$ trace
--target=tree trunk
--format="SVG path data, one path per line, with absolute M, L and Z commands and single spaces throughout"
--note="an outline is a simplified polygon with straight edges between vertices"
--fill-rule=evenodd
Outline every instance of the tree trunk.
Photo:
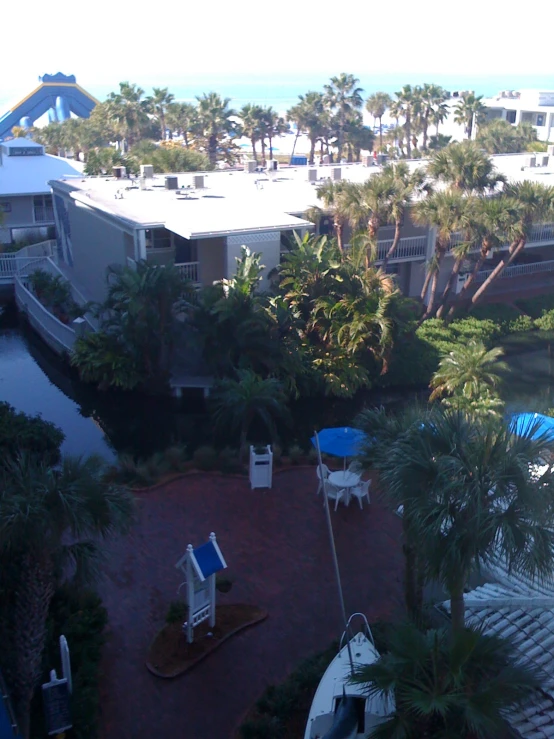
M 497 280 L 504 270 L 523 250 L 526 243 L 525 238 L 511 244 L 508 253 L 505 258 L 501 260 L 494 270 L 473 295 L 471 301 L 471 307 L 475 306 L 493 283 Z
M 165 116 L 162 112 L 162 114 L 160 114 L 161 134 L 162 132 L 161 140 L 165 142 L 166 136 L 166 125 Z
M 406 610 L 409 617 L 416 622 L 419 614 L 418 608 L 417 587 L 417 572 L 415 548 L 405 543 L 403 547 L 403 552 L 405 561 L 404 595 Z
M 268 137 L 269 141 L 269 157 L 270 161 L 273 160 L 272 138 L 271 136 L 270 136 Z
M 379 221 L 376 217 L 369 218 L 368 226 L 369 246 L 366 252 L 366 268 L 369 268 L 370 264 L 375 261 L 377 257 L 378 243 L 377 238 L 380 225 Z
M 187 129 L 183 130 L 183 136 L 186 150 L 187 149 L 189 148 L 188 134 L 186 130 Z
M 209 138 L 208 152 L 209 156 L 209 160 L 212 165 L 216 165 L 217 153 L 217 139 L 215 135 L 211 135 Z
M 253 138 L 251 140 L 253 156 L 256 163 L 257 165 L 257 154 L 255 146 L 256 142 L 256 140 L 257 139 Z
M 312 165 L 314 164 L 314 160 L 316 144 L 316 139 L 314 138 L 310 138 L 310 147 L 309 160 L 309 164 Z
M 407 111 L 406 116 L 405 126 L 405 130 L 407 145 L 407 157 L 411 159 L 411 116 L 410 111 Z
M 335 216 L 334 221 L 334 226 L 335 232 L 337 239 L 337 243 L 341 254 L 344 254 L 343 243 L 342 233 L 343 229 L 340 219 Z
M 289 164 L 291 164 L 293 159 L 298 139 L 300 135 L 300 131 L 297 127 L 297 133 L 296 133 L 292 151 L 289 162 Z
M 422 148 L 425 152 L 427 150 L 428 136 L 428 113 L 426 113 L 426 115 L 423 119 L 423 135 Z
M 463 258 L 460 258 L 455 261 L 450 277 L 444 290 L 436 313 L 436 318 L 441 318 L 446 306 L 446 302 L 455 283 L 463 262 Z
M 382 123 L 382 117 L 383 116 L 379 117 L 379 130 L 380 144 L 380 148 L 381 150 L 383 146 L 383 142 Z
M 395 233 L 392 244 L 384 258 L 382 267 L 385 272 L 390 259 L 395 252 L 401 237 L 401 221 L 397 220 L 395 224 Z
M 465 608 L 463 586 L 462 582 L 460 584 L 450 590 L 452 630 L 455 634 L 461 632 L 465 627 Z
M 429 285 L 432 275 L 433 274 L 431 270 L 428 270 L 425 279 L 420 296 L 421 300 L 424 301 L 426 296 Z
M 261 163 L 264 167 L 266 163 L 265 152 L 266 147 L 265 142 L 265 138 L 262 137 L 261 142 L 261 153 L 262 159 Z
M 484 242 L 481 249 L 479 258 L 475 264 L 470 276 L 466 280 L 462 289 L 457 297 L 456 304 L 461 304 L 466 294 L 476 278 L 478 273 L 486 259 L 490 251 L 491 247 L 488 242 Z M 455 308 L 455 304 L 449 309 L 448 318 L 452 318 Z
M 432 316 L 434 311 L 434 305 L 442 261 L 444 257 L 444 249 L 441 247 L 440 251 L 437 256 L 437 260 L 436 267 L 433 272 L 429 300 L 426 311 L 420 321 L 420 325 L 425 320 Z
M 436 127 L 436 134 L 438 140 L 439 130 L 439 123 L 437 120 Z

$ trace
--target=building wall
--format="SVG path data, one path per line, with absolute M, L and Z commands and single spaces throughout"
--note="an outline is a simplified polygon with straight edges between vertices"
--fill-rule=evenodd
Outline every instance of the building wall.
M 30 226 L 34 225 L 33 207 L 33 200 L 32 196 L 0 196 L 0 204 L 8 203 L 10 207 L 10 212 L 4 212 L 2 208 L 3 228 L 14 226 Z
M 86 293 L 92 300 L 101 301 L 106 297 L 106 269 L 113 264 L 126 265 L 129 245 L 134 244 L 132 234 L 127 239 L 124 231 L 106 220 L 97 216 L 94 210 L 77 206 L 72 199 L 61 196 L 65 213 L 61 212 L 60 203 L 55 197 L 56 218 L 64 222 L 58 230 L 63 233 L 58 241 L 58 258 L 62 259 L 74 274 L 76 286 L 82 285 L 86 289 Z M 129 254 L 132 258 L 134 252 L 134 248 Z
M 225 237 L 213 237 L 215 238 L 199 239 L 197 244 L 199 267 L 199 279 L 203 285 L 210 285 L 217 281 L 222 279 L 227 276 L 226 271 L 226 264 L 227 246 Z
M 247 246 L 251 252 L 261 253 L 261 264 L 264 265 L 263 280 L 260 286 L 262 290 L 269 288 L 269 283 L 267 279 L 269 272 L 277 266 L 280 262 L 280 256 L 281 240 L 279 231 L 266 232 L 253 234 L 233 235 L 227 237 L 226 260 L 226 277 L 229 278 L 236 273 L 236 257 L 240 257 L 242 244 Z

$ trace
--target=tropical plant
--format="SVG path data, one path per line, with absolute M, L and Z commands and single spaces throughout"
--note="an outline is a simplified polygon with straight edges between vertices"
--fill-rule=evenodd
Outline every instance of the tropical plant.
M 482 194 L 488 191 L 494 191 L 497 186 L 505 181 L 504 177 L 498 172 L 489 156 L 483 153 L 475 142 L 467 141 L 453 143 L 433 154 L 426 170 L 430 176 L 446 184 L 452 188 L 467 193 Z
M 9 624 L 3 626 L 9 630 L 12 650 L 8 672 L 23 738 L 29 736 L 29 713 L 32 696 L 42 673 L 42 657 L 45 644 L 48 612 L 57 584 L 69 578 L 76 582 L 88 582 L 98 573 L 99 555 L 98 542 L 128 530 L 133 519 L 134 503 L 130 494 L 102 480 L 103 465 L 98 458 L 64 458 L 59 466 L 53 468 L 31 456 L 22 455 L 4 462 L 0 471 L 0 560 L 7 566 L 1 576 L 10 578 Z
M 214 91 L 197 98 L 198 102 L 197 111 L 199 135 L 202 141 L 201 147 L 206 151 L 211 164 L 215 165 L 218 158 L 218 153 L 223 150 L 228 150 L 229 143 L 238 133 L 237 124 L 232 120 L 235 113 L 229 106 L 230 98 L 223 98 Z
M 341 204 L 341 197 L 345 189 L 345 181 L 333 182 L 331 180 L 317 187 L 316 192 L 318 197 L 322 202 L 325 210 L 331 210 L 333 217 L 333 225 L 338 247 L 342 254 L 344 250 L 343 237 L 344 219 Z
M 460 125 L 464 126 L 464 131 L 468 139 L 472 138 L 474 127 L 480 125 L 484 117 L 486 109 L 484 105 L 481 101 L 483 96 L 476 96 L 472 93 L 467 93 L 462 95 L 454 107 L 454 121 Z
M 426 151 L 428 147 L 428 128 L 431 122 L 436 121 L 433 117 L 434 112 L 440 109 L 444 104 L 449 94 L 441 87 L 435 84 L 431 84 L 425 83 L 419 91 L 420 98 L 421 102 L 419 112 L 419 117 L 423 139 L 422 140 L 422 150 Z
M 140 136 L 143 129 L 149 124 L 148 113 L 149 105 L 144 98 L 144 90 L 133 83 L 121 82 L 119 86 L 119 92 L 109 94 L 104 105 L 105 113 L 119 139 L 131 147 Z
M 517 153 L 527 150 L 529 145 L 537 140 L 537 134 L 535 128 L 530 124 L 520 124 L 514 127 L 509 122 L 502 119 L 494 119 L 481 126 L 477 135 L 476 139 L 479 145 L 491 155 L 503 153 Z
M 284 118 L 278 115 L 276 111 L 270 106 L 263 110 L 262 116 L 263 128 L 263 132 L 268 139 L 269 151 L 269 159 L 273 160 L 273 139 L 288 132 L 289 127 Z M 265 144 L 264 140 L 262 140 L 262 144 Z
M 174 141 L 166 141 L 165 143 L 157 147 L 155 151 L 146 157 L 139 157 L 138 164 L 148 163 L 152 164 L 155 172 L 163 173 L 174 172 L 201 171 L 208 171 L 214 169 L 206 154 L 186 148 L 179 143 Z
M 478 627 L 465 628 L 453 635 L 445 628 L 421 631 L 411 623 L 397 625 L 391 634 L 388 651 L 372 664 L 357 668 L 351 680 L 366 686 L 368 695 L 384 697 L 394 703 L 394 713 L 369 734 L 372 739 L 417 739 L 423 737 L 455 737 L 459 739 L 493 739 L 511 734 L 506 721 L 506 711 L 519 705 L 541 688 L 543 676 L 511 643 Z
M 366 109 L 374 119 L 379 119 L 379 146 L 381 150 L 383 147 L 382 119 L 391 104 L 392 100 L 389 94 L 385 92 L 376 92 L 369 97 L 366 102 Z
M 326 99 L 330 109 L 337 117 L 337 157 L 340 162 L 344 141 L 344 130 L 348 119 L 352 112 L 361 109 L 363 102 L 361 95 L 363 90 L 357 86 L 359 81 L 355 76 L 351 74 L 342 73 L 338 76 L 332 77 L 329 83 L 324 86 Z
M 289 119 L 295 121 L 297 125 L 297 139 L 300 131 L 305 131 L 310 141 L 309 163 L 314 164 L 315 151 L 317 142 L 324 134 L 324 125 L 325 99 L 323 93 L 314 91 L 310 91 L 303 95 L 299 95 L 299 102 L 289 110 L 288 115 Z
M 59 461 L 61 445 L 65 438 L 65 434 L 58 427 L 39 416 L 30 416 L 24 413 L 16 411 L 11 405 L 4 401 L 0 401 L 0 457 L 3 461 L 14 457 L 22 452 L 42 460 L 48 464 L 55 464 Z
M 409 85 L 405 85 L 399 92 L 395 93 L 397 99 L 393 113 L 398 115 L 404 118 L 404 126 L 406 139 L 407 153 L 407 157 L 411 159 L 412 151 L 412 124 L 418 113 L 420 108 L 420 91 L 418 87 L 413 88 Z
M 237 379 L 227 378 L 220 381 L 215 386 L 210 400 L 214 421 L 217 429 L 226 433 L 235 432 L 239 434 L 238 444 L 241 457 L 244 453 L 248 433 L 255 418 L 259 417 L 273 439 L 275 436 L 275 420 L 289 421 L 289 412 L 287 406 L 287 399 L 281 383 L 274 378 L 263 379 L 249 369 L 237 370 Z
M 166 118 L 170 106 L 174 100 L 174 95 L 168 92 L 168 88 L 159 88 L 153 87 L 153 94 L 146 99 L 146 103 L 151 113 L 155 115 L 159 122 L 161 133 L 161 140 L 165 141 L 167 133 Z
M 250 139 L 253 155 L 256 162 L 257 162 L 256 142 L 260 141 L 261 134 L 260 125 L 263 114 L 263 110 L 261 106 L 248 103 L 242 107 L 239 113 L 241 120 L 243 135 Z
M 506 372 L 509 366 L 500 360 L 504 353 L 503 349 L 499 347 L 488 349 L 482 341 L 470 340 L 467 344 L 461 343 L 441 359 L 438 369 L 432 377 L 430 385 L 433 391 L 430 397 L 431 401 L 441 398 L 444 405 L 474 414 L 482 412 L 497 414 L 501 413 L 503 406 L 498 394 L 498 390 L 501 380 L 499 372 Z
M 197 125 L 197 109 L 195 105 L 185 102 L 179 103 L 171 102 L 167 107 L 166 116 L 167 124 L 170 128 L 170 139 L 174 131 L 183 137 L 184 146 L 188 149 L 190 146 L 190 137 L 194 136 L 194 132 Z

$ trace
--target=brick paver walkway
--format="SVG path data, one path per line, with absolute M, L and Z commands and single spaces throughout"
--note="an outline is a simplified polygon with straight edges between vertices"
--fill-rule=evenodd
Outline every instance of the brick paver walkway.
M 340 635 L 338 602 L 321 496 L 316 496 L 316 469 L 296 469 L 276 474 L 272 491 L 251 490 L 246 480 L 207 474 L 188 476 L 149 493 L 139 494 L 139 521 L 132 535 L 111 545 L 107 577 L 101 588 L 109 613 L 110 631 L 105 654 L 102 708 L 103 738 L 108 739 L 227 739 L 238 720 L 268 684 L 280 682 L 299 660 L 324 647 Z M 269 619 L 238 635 L 186 675 L 171 681 L 154 678 L 143 665 L 150 640 L 163 624 L 166 610 L 182 578 L 174 566 L 189 542 L 197 545 L 205 541 L 211 531 L 215 531 L 235 583 L 230 594 L 219 595 L 220 602 L 248 602 L 268 609 Z M 363 610 L 370 620 L 389 616 L 401 608 L 401 574 L 400 521 L 372 499 L 372 505 L 361 512 L 356 502 L 332 514 L 348 612 Z

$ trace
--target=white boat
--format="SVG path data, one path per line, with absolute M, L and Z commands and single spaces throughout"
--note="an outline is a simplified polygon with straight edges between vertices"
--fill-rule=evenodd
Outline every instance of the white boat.
M 314 696 L 307 723 L 304 739 L 355 739 L 365 737 L 391 713 L 394 706 L 381 695 L 367 696 L 363 685 L 349 683 L 351 672 L 351 659 L 355 669 L 372 663 L 379 659 L 367 621 L 363 614 L 353 614 L 348 621 L 347 628 L 341 640 L 338 654 L 329 665 L 321 680 Z M 350 623 L 355 616 L 363 618 L 364 625 L 361 630 L 347 642 L 345 641 L 350 635 Z

